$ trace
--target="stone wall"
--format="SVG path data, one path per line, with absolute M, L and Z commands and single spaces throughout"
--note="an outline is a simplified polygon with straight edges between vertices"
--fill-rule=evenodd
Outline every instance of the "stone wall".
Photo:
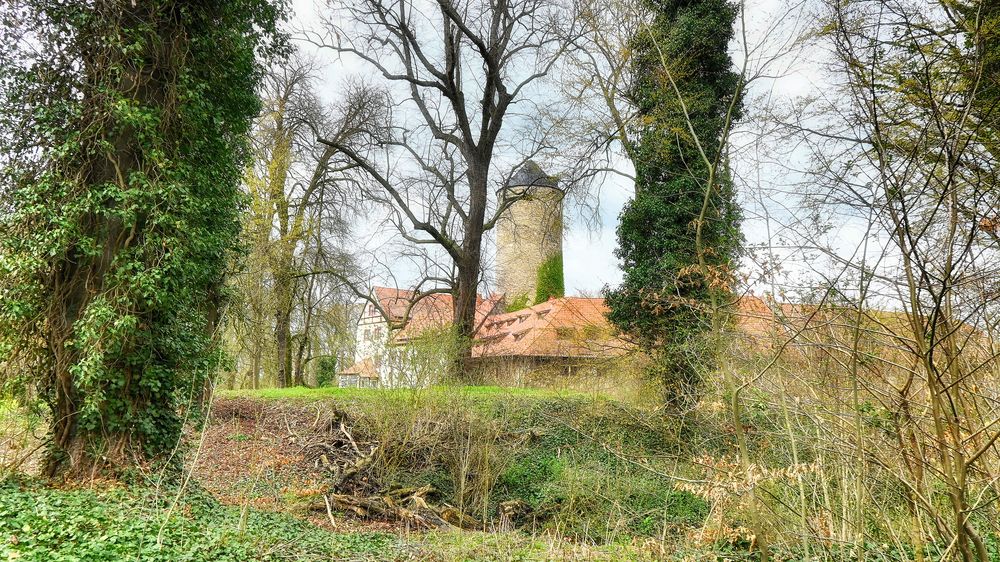
M 539 269 L 550 257 L 562 254 L 563 222 L 563 193 L 555 188 L 539 186 L 528 188 L 528 196 L 514 203 L 497 222 L 497 292 L 505 295 L 508 305 L 526 296 L 528 305 L 534 304 Z M 526 189 L 513 187 L 509 189 Z

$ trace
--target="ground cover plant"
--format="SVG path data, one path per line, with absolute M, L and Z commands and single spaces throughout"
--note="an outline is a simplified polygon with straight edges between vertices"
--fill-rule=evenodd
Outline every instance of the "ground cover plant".
M 732 455 L 736 440 L 720 407 L 725 389 L 711 390 L 697 413 L 682 424 L 659 409 L 628 404 L 596 395 L 547 390 L 441 386 L 423 390 L 334 389 L 329 388 L 228 392 L 214 400 L 208 425 L 185 455 L 189 481 L 156 480 L 148 474 L 130 483 L 98 480 L 88 486 L 51 488 L 39 480 L 7 479 L 0 494 L 5 553 L 28 560 L 192 559 L 405 560 L 617 560 L 757 559 L 755 532 L 751 529 L 746 489 L 753 485 L 770 500 L 760 517 L 769 525 L 771 555 L 778 559 L 854 560 L 863 552 L 866 560 L 913 560 L 918 552 L 901 532 L 908 526 L 904 489 L 890 471 L 870 470 L 866 494 L 877 508 L 866 513 L 867 540 L 860 543 L 832 540 L 840 532 L 825 515 L 850 508 L 854 490 L 843 472 L 848 463 L 833 454 L 801 406 L 792 409 L 762 390 L 748 393 L 746 427 L 756 464 L 750 481 Z M 879 406 L 867 402 L 859 409 L 873 437 L 890 429 L 892 421 Z M 926 536 L 919 551 L 925 561 L 946 558 L 948 545 Z M 802 540 L 802 526 L 828 540 Z M 993 533 L 983 537 L 989 553 L 997 549 Z
M 167 561 L 331 560 L 344 559 L 365 560 L 394 551 L 406 552 L 397 547 L 398 538 L 384 533 L 337 534 L 284 514 L 255 510 L 241 511 L 238 507 L 224 506 L 209 495 L 198 490 L 188 490 L 179 504 L 174 502 L 173 489 L 98 483 L 92 488 L 61 489 L 45 487 L 43 483 L 26 480 L 8 480 L 0 484 L 0 552 L 7 560 L 94 561 L 154 560 Z
M 0 487 L 0 533 L 7 537 L 2 555 L 23 560 L 510 560 L 652 560 L 664 557 L 663 536 L 680 541 L 706 517 L 707 504 L 692 494 L 674 489 L 667 480 L 624 459 L 626 454 L 659 455 L 673 452 L 642 410 L 599 397 L 555 391 L 440 387 L 424 391 L 290 389 L 281 400 L 273 391 L 231 393 L 216 400 L 199 446 L 187 452 L 191 480 L 158 480 L 159 473 L 142 473 L 133 480 L 97 480 L 86 486 L 53 488 L 38 480 L 10 477 Z M 418 489 L 425 490 L 418 502 L 405 503 L 403 510 L 373 509 L 368 501 Z M 362 455 L 377 446 L 378 456 Z M 353 452 L 338 458 L 337 448 Z
M 815 426 L 803 404 L 793 408 L 762 388 L 748 394 L 745 427 L 755 464 L 749 476 L 739 468 L 736 436 L 723 412 L 724 388 L 709 389 L 700 408 L 681 422 L 661 409 L 637 406 L 595 395 L 546 390 L 440 386 L 424 390 L 304 389 L 232 392 L 218 399 L 196 477 L 228 504 L 252 506 L 357 530 L 373 528 L 404 536 L 426 548 L 428 543 L 453 559 L 540 560 L 569 556 L 573 559 L 757 559 L 756 533 L 751 526 L 751 510 L 761 507 L 747 500 L 747 488 L 753 486 L 769 503 L 757 516 L 768 525 L 770 554 L 778 559 L 870 560 L 946 559 L 948 544 L 926 537 L 917 551 L 903 534 L 909 522 L 904 488 L 889 470 L 870 469 L 866 494 L 877 507 L 866 512 L 866 540 L 858 543 L 834 539 L 849 530 L 834 527 L 831 515 L 851 508 L 855 492 L 844 470 L 851 462 L 827 450 L 829 437 Z M 860 408 L 867 426 L 875 433 L 887 431 L 885 412 L 868 403 Z M 491 545 L 507 549 L 501 555 L 487 554 Z M 260 473 L 247 472 L 245 466 L 266 466 Z M 993 534 L 986 535 L 987 549 L 995 549 Z

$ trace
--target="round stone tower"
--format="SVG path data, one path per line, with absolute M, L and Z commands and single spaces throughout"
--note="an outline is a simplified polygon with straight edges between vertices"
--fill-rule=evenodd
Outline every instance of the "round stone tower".
M 520 197 L 501 216 L 497 224 L 497 262 L 498 292 L 505 297 L 508 308 L 517 308 L 534 304 L 551 296 L 563 296 L 562 238 L 563 232 L 563 191 L 558 188 L 557 180 L 549 176 L 534 162 L 528 161 L 514 174 L 505 190 L 508 197 Z

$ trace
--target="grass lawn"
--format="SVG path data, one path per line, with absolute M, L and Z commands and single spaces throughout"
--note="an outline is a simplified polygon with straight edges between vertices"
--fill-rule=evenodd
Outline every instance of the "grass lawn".
M 406 399 L 424 396 L 449 396 L 487 399 L 492 400 L 515 398 L 574 398 L 599 397 L 601 395 L 567 390 L 555 390 L 532 388 L 488 386 L 461 386 L 440 385 L 422 389 L 401 388 L 397 389 L 325 387 L 313 388 L 304 387 L 274 388 L 255 390 L 227 390 L 218 392 L 218 396 L 227 398 L 244 397 L 272 400 L 307 400 L 371 398 L 378 397 L 393 399 Z

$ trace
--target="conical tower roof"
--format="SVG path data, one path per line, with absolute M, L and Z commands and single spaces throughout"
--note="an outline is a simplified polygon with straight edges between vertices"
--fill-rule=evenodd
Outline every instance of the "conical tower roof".
M 533 161 L 529 160 L 513 175 L 509 183 L 509 187 L 526 187 L 541 186 L 554 188 L 558 187 L 558 182 L 555 177 L 547 175 L 538 164 Z

